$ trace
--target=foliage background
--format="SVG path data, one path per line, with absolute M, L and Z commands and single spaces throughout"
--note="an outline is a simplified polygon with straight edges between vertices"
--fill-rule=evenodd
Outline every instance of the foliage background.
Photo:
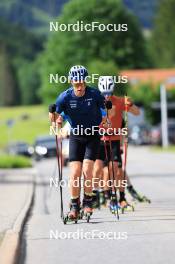
M 83 0 L 42 1 L 38 0 L 2 0 L 0 4 L 0 108 L 1 115 L 0 118 L 0 127 L 2 132 L 7 130 L 6 123 L 7 119 L 14 118 L 15 109 L 14 106 L 24 106 L 20 108 L 21 115 L 27 113 L 25 105 L 31 105 L 31 108 L 36 109 L 35 115 L 40 117 L 41 111 L 33 105 L 42 104 L 41 108 L 47 113 L 47 105 L 55 101 L 55 97 L 69 85 L 67 84 L 49 84 L 49 73 L 67 75 L 70 67 L 75 64 L 84 64 L 88 69 L 90 74 L 94 73 L 109 75 L 116 75 L 123 69 L 168 68 L 175 68 L 175 19 L 174 12 L 175 0 L 153 0 L 150 5 L 147 1 L 100 0 L 102 1 L 90 0 L 85 3 Z M 142 104 L 145 108 L 148 120 L 154 124 L 160 122 L 160 113 L 152 110 L 152 102 L 160 100 L 159 91 L 159 85 L 154 90 L 148 80 L 148 83 L 140 86 L 135 90 L 127 85 L 117 85 L 116 93 L 121 94 L 128 93 L 138 104 Z M 58 21 L 61 23 L 74 23 L 79 20 L 88 23 L 94 21 L 98 21 L 105 24 L 110 23 L 127 23 L 129 30 L 126 32 L 101 32 L 97 31 L 93 32 L 49 32 L 49 21 Z M 143 12 L 143 6 L 148 5 L 150 12 L 147 17 L 142 17 L 149 22 L 144 24 L 140 19 L 140 15 L 135 11 L 129 10 L 126 6 L 126 2 L 130 2 L 134 10 L 139 10 Z M 175 102 L 175 89 L 171 89 L 168 93 L 168 101 Z M 8 116 L 5 114 L 7 109 L 2 107 L 10 107 Z M 46 116 L 44 132 L 48 125 Z M 36 136 L 39 131 L 34 132 L 32 138 Z M 170 116 L 174 116 L 174 111 L 171 111 Z M 14 129 L 18 128 L 17 122 Z M 149 15 L 152 14 L 151 21 Z M 149 27 L 145 29 L 148 23 Z M 5 131 L 3 136 L 6 137 Z M 41 132 L 43 132 L 41 124 Z

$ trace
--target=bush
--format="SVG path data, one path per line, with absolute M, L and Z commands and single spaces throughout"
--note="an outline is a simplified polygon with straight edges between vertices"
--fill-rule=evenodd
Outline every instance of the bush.
M 45 51 L 40 55 L 38 60 L 41 78 L 40 96 L 43 102 L 47 104 L 55 100 L 59 93 L 66 89 L 71 84 L 55 83 L 49 83 L 49 77 L 50 73 L 60 76 L 67 76 L 71 66 L 78 64 L 83 65 L 88 68 L 89 72 L 94 73 L 103 72 L 106 76 L 111 69 L 111 76 L 114 68 L 115 68 L 115 75 L 118 69 L 146 68 L 150 66 L 150 60 L 148 56 L 142 32 L 138 22 L 134 16 L 126 9 L 120 0 L 112 0 L 108 1 L 104 0 L 99 1 L 93 0 L 89 0 L 83 6 L 81 0 L 70 0 L 63 8 L 62 13 L 59 17 L 57 22 L 61 24 L 75 24 L 79 21 L 83 21 L 85 25 L 95 21 L 106 25 L 109 24 L 128 24 L 128 31 L 124 32 L 118 31 L 112 31 L 114 32 L 95 30 L 87 31 L 83 30 L 77 31 L 68 31 L 53 33 L 49 39 L 45 47 Z
M 32 163 L 30 158 L 28 158 L 21 156 L 4 155 L 0 155 L 0 168 L 23 168 L 32 167 Z

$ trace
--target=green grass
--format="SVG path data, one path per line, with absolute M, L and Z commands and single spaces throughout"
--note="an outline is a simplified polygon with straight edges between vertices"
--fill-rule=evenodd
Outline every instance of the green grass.
M 152 151 L 163 152 L 175 152 L 175 145 L 170 145 L 170 146 L 166 148 L 162 148 L 161 146 L 152 146 L 151 149 Z
M 29 144 L 33 144 L 33 143 L 35 139 L 38 135 L 48 134 L 49 136 L 49 128 L 50 124 L 48 118 L 48 110 L 46 106 L 40 105 L 38 106 L 33 106 L 11 107 L 0 107 L 0 129 L 1 133 L 0 142 L 0 148 L 4 147 L 8 144 L 9 140 L 10 142 L 19 141 L 25 141 L 29 143 Z M 6 123 L 8 119 L 14 119 L 15 122 L 13 127 L 12 128 L 8 128 L 6 124 Z M 29 119 L 25 120 L 22 120 L 21 118 L 23 114 L 28 115 Z
M 32 164 L 31 159 L 26 157 L 20 156 L 1 155 L 0 158 L 0 168 L 25 168 L 32 167 Z

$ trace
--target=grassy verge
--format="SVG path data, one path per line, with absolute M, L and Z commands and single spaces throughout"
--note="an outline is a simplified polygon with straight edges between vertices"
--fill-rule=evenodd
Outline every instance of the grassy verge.
M 31 159 L 26 157 L 20 156 L 1 155 L 0 158 L 0 168 L 25 168 L 32 167 L 32 163 Z
M 49 127 L 50 125 L 48 119 L 48 108 L 42 105 L 38 105 L 36 106 L 32 106 L 12 107 L 1 107 L 0 110 L 0 129 L 1 133 L 0 142 L 0 148 L 2 148 L 6 146 L 9 142 L 18 141 L 24 141 L 32 145 L 35 139 L 38 135 L 47 134 L 49 134 Z M 7 120 L 10 120 L 8 119 L 13 119 L 14 123 L 12 127 L 9 128 L 7 125 Z M 26 117 L 28 118 L 23 118 Z
M 153 151 L 162 152 L 173 152 L 171 153 L 175 152 L 175 145 L 172 145 L 166 148 L 162 148 L 161 146 L 153 146 L 149 148 Z

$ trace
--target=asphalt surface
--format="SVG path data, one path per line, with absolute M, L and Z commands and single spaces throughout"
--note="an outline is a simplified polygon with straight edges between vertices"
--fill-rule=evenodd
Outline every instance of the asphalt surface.
M 131 172 L 131 178 L 136 189 L 148 196 L 152 200 L 152 204 L 135 204 L 135 212 L 128 212 L 120 216 L 119 222 L 115 216 L 111 214 L 107 208 L 95 211 L 89 224 L 84 220 L 80 220 L 77 225 L 71 223 L 64 225 L 61 221 L 59 215 L 59 188 L 49 186 L 51 177 L 57 177 L 56 172 L 56 160 L 45 160 L 36 164 L 39 174 L 37 179 L 35 201 L 32 213 L 26 226 L 21 247 L 20 260 L 20 264 L 36 264 L 40 263 L 44 264 L 69 263 L 114 263 L 155 264 L 174 263 L 175 255 L 174 244 L 175 246 L 175 160 L 173 154 L 167 154 L 151 153 L 144 149 L 130 149 L 128 157 L 128 172 Z M 68 204 L 68 191 L 64 187 L 64 198 L 65 204 Z M 69 168 L 64 169 L 64 179 L 67 180 L 69 173 Z
M 25 205 L 28 195 L 33 184 L 33 170 L 31 169 L 15 169 L 11 170 L 5 169 L 1 169 L 0 172 L 0 233 L 6 234 L 5 233 L 6 231 L 13 228 L 15 222 L 22 210 Z

